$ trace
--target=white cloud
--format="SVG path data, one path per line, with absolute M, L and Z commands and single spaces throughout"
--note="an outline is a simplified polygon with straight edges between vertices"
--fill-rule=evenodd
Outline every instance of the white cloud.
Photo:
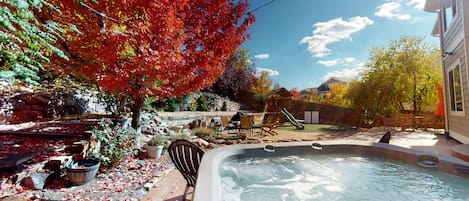
M 267 59 L 271 56 L 270 55 L 265 53 L 263 54 L 259 54 L 254 56 L 254 58 L 261 60 L 266 59 Z
M 366 67 L 366 63 L 365 62 L 361 62 L 363 63 L 359 63 L 352 66 L 357 67 L 364 67 L 365 68 Z
M 342 18 L 338 18 L 325 22 L 317 22 L 314 26 L 315 28 L 312 36 L 307 36 L 303 38 L 300 42 L 300 44 L 308 44 L 308 51 L 315 57 L 323 57 L 329 54 L 331 50 L 326 47 L 332 43 L 338 42 L 342 40 L 347 39 L 351 40 L 351 34 L 359 31 L 372 24 L 374 24 L 372 20 L 366 17 L 357 16 L 344 20 Z
M 361 74 L 366 68 L 363 63 L 360 64 L 354 65 L 354 68 L 345 68 L 341 70 L 330 72 L 328 73 L 323 77 L 324 81 L 325 81 L 332 77 L 337 77 L 351 79 L 357 79 L 359 78 Z
M 339 63 L 339 59 L 336 59 L 332 60 L 321 60 L 316 63 L 318 63 L 328 67 L 337 65 Z
M 405 14 L 401 13 L 401 4 L 397 2 L 387 2 L 377 7 L 378 12 L 377 10 L 374 14 L 379 17 L 382 17 L 390 19 L 407 20 L 411 19 L 411 15 L 409 14 Z
M 412 7 L 414 7 L 416 9 L 421 10 L 423 11 L 425 3 L 425 0 L 411 0 L 405 5 Z
M 278 76 L 279 74 L 280 73 L 276 70 L 265 68 L 261 68 L 257 67 L 256 70 L 256 76 L 260 76 L 261 74 L 261 72 L 268 72 L 269 76 Z
M 349 58 L 344 58 L 343 61 L 349 63 L 356 61 L 355 60 L 355 58 L 351 57 L 347 57 Z
M 321 60 L 316 63 L 318 63 L 328 67 L 334 66 L 340 64 L 351 63 L 355 61 L 355 58 L 351 57 L 347 57 L 349 58 L 341 58 L 330 60 Z

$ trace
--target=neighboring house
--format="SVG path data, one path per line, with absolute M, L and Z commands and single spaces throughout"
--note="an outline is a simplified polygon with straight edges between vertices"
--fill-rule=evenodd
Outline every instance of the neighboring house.
M 318 90 L 318 94 L 319 96 L 323 96 L 329 92 L 330 91 L 330 87 L 334 84 L 341 83 L 345 84 L 349 84 L 350 83 L 350 79 L 335 77 L 331 77 L 326 81 L 321 84 L 317 89 Z
M 300 91 L 301 96 L 301 100 L 307 100 L 309 96 L 313 95 L 316 96 L 318 95 L 318 88 L 307 88 Z
M 307 88 L 300 91 L 302 101 L 303 100 L 307 100 L 309 96 L 313 95 L 314 96 L 320 96 L 324 97 L 330 90 L 330 87 L 334 84 L 340 83 L 347 84 L 347 86 L 350 82 L 350 79 L 336 77 L 332 77 L 320 84 L 320 86 L 316 88 Z
M 469 0 L 426 0 L 424 11 L 437 13 L 437 19 L 431 35 L 440 37 L 440 45 L 442 56 L 445 103 L 445 129 L 450 136 L 463 143 L 469 144 L 469 77 L 468 73 L 469 45 Z

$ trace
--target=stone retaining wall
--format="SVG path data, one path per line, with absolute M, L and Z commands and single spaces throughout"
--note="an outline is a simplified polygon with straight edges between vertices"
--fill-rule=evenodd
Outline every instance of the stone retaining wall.
M 186 125 L 190 123 L 195 120 L 202 120 L 202 122 L 204 122 L 208 125 L 213 117 L 227 116 L 231 117 L 237 113 L 235 112 L 159 112 L 158 114 L 161 119 L 169 126 L 173 126 Z

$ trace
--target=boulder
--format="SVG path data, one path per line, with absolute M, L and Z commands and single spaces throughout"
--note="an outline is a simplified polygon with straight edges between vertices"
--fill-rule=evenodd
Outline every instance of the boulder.
M 54 177 L 53 173 L 37 173 L 33 175 L 25 178 L 23 181 L 23 186 L 32 189 L 37 190 L 41 190 L 45 188 L 45 187 L 49 185 L 54 181 Z

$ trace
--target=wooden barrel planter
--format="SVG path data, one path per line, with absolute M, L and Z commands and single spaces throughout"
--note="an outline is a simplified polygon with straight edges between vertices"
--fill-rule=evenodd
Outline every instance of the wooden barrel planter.
M 66 170 L 67 176 L 72 185 L 81 185 L 86 183 L 92 180 L 96 175 L 99 168 L 100 162 L 97 160 L 87 159 L 89 160 L 80 160 L 68 162 L 66 166 Z

